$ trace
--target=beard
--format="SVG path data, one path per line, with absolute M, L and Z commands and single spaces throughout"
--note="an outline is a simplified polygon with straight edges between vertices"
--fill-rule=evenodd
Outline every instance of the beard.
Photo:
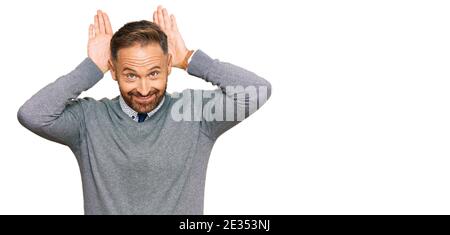
M 131 90 L 132 91 L 126 92 L 122 91 L 119 87 L 119 89 L 124 100 L 126 104 L 134 110 L 139 113 L 146 113 L 150 112 L 157 107 L 162 100 L 165 94 L 167 86 L 167 83 L 164 88 L 164 89 L 161 90 L 156 88 L 152 88 L 147 94 L 142 94 L 135 89 Z M 143 101 L 137 99 L 139 98 L 147 98 L 145 97 L 150 97 L 148 101 Z

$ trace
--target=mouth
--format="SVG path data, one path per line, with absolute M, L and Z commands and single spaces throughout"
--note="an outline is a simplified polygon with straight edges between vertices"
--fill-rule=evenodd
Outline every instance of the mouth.
M 137 101 L 141 103 L 147 103 L 152 101 L 156 98 L 156 94 L 152 94 L 152 95 L 144 97 L 140 96 L 134 96 Z

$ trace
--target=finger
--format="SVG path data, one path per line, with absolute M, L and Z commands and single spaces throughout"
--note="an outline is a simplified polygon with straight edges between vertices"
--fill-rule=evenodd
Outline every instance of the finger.
M 172 27 L 171 23 L 170 18 L 166 9 L 164 7 L 162 11 L 163 12 L 163 16 L 164 22 L 165 27 L 167 27 L 167 29 L 171 29 Z
M 170 17 L 171 21 L 172 29 L 176 31 L 178 31 L 178 27 L 176 21 L 176 19 L 174 15 L 171 15 Z
M 103 13 L 104 20 L 105 22 L 105 26 L 106 34 L 112 35 L 113 33 L 112 27 L 108 16 L 104 11 Z
M 89 39 L 91 39 L 95 37 L 94 32 L 94 26 L 91 24 L 90 23 L 89 30 Z
M 99 22 L 98 17 L 96 14 L 94 17 L 94 29 L 95 35 L 98 35 L 100 33 L 99 28 Z
M 99 20 L 99 29 L 101 34 L 105 34 L 106 33 L 105 29 L 105 25 L 102 12 L 99 9 L 97 12 L 97 16 Z
M 165 29 L 164 18 L 163 20 L 163 15 L 162 11 L 161 6 L 158 6 L 157 14 L 159 25 L 162 29 Z
M 157 20 L 157 12 L 156 10 L 153 14 L 153 22 L 157 24 L 159 24 Z

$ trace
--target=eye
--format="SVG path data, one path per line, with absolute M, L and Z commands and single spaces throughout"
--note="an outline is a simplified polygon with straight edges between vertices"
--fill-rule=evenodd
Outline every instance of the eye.
M 159 71 L 154 71 L 149 74 L 151 77 L 157 77 L 159 75 Z
M 129 79 L 133 80 L 137 78 L 138 77 L 134 74 L 130 73 L 125 75 L 127 76 L 126 77 Z

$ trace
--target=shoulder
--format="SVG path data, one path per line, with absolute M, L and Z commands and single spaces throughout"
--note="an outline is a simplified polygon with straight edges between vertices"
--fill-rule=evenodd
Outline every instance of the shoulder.
M 111 99 L 107 98 L 106 97 L 99 100 L 96 99 L 91 97 L 85 97 L 81 98 L 78 98 L 69 100 L 68 105 L 71 106 L 78 106 L 85 111 L 92 110 L 94 110 L 111 105 L 111 104 L 116 98 Z
M 185 89 L 181 91 L 177 92 L 170 93 L 170 97 L 175 100 L 184 99 L 195 99 L 200 100 L 209 98 L 222 94 L 222 92 L 220 88 L 213 90 L 192 89 Z

